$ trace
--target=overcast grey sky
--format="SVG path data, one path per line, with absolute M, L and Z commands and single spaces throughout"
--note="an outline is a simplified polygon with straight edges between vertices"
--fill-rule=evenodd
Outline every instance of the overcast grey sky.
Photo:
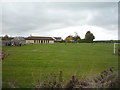
M 83 38 L 84 38 L 85 34 L 88 30 L 92 32 L 95 36 L 96 39 L 94 40 L 109 40 L 118 39 L 118 3 L 116 2 L 69 2 L 48 2 L 44 3 L 40 2 L 30 2 L 32 3 L 27 2 L 15 3 L 10 2 L 2 4 L 2 30 L 3 30 L 1 35 L 5 35 L 7 34 L 11 36 L 28 36 L 31 34 L 35 36 L 55 36 L 62 37 L 63 39 L 69 35 L 73 35 L 73 37 L 75 33 L 73 32 L 77 32 L 80 37 Z

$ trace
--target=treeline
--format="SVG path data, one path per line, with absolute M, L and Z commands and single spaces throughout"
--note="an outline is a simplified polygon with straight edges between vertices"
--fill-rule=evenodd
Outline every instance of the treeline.
M 87 31 L 84 38 L 82 40 L 78 34 L 77 34 L 74 36 L 70 35 L 65 38 L 66 39 L 61 42 L 68 43 L 120 43 L 120 40 L 105 40 L 93 41 L 95 38 L 95 36 L 93 35 L 94 34 L 89 31 Z
M 86 42 L 86 40 L 85 39 L 81 39 L 79 42 L 71 41 L 66 42 L 69 43 L 120 43 L 120 40 L 102 40 L 98 41 Z M 65 43 L 65 40 L 64 40 L 60 43 Z
M 120 40 L 102 40 L 100 41 L 92 41 L 95 43 L 120 43 Z
M 87 33 L 85 35 L 84 39 L 81 39 L 79 35 L 77 34 L 74 36 L 72 36 L 70 35 L 65 38 L 64 42 L 68 43 L 72 42 L 73 43 L 83 43 L 81 42 L 85 43 L 89 43 L 93 42 L 93 41 L 95 38 L 95 36 L 93 35 L 94 34 L 89 31 L 87 31 Z

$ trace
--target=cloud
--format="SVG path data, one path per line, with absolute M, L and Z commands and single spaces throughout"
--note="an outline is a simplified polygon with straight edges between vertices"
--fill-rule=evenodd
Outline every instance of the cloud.
M 66 36 L 70 35 L 74 36 L 75 34 L 75 32 L 77 32 L 79 36 L 83 39 L 85 38 L 85 36 L 86 32 L 90 30 L 93 34 L 95 36 L 95 40 L 109 40 L 107 39 L 112 40 L 114 38 L 116 41 L 118 39 L 118 35 L 117 37 L 118 31 L 116 30 L 114 30 L 114 34 L 111 30 L 106 30 L 103 28 L 95 26 L 83 25 L 85 26 L 73 26 L 65 28 L 60 29 L 56 29 L 49 33 L 49 32 L 42 33 L 45 35 L 50 36 L 62 36 L 64 40 L 66 37 Z M 35 35 L 37 35 L 36 33 Z
M 53 2 L 41 3 L 43 2 L 37 3 L 28 3 L 23 2 L 25 3 L 4 3 L 2 7 L 2 18 L 3 30 L 3 34 L 7 34 L 15 36 L 27 36 L 31 34 L 36 34 L 44 36 L 44 34 L 47 35 L 50 33 L 52 33 L 48 35 L 59 35 L 53 30 L 59 30 L 64 33 L 66 30 L 68 33 L 68 29 L 71 27 L 74 27 L 72 32 L 74 32 L 75 27 L 82 26 L 86 26 L 84 25 L 98 27 L 104 29 L 103 32 L 107 35 L 110 37 L 106 31 L 112 31 L 114 35 L 117 29 L 117 22 L 118 18 L 117 14 L 118 14 L 117 8 L 117 3 L 111 2 L 106 3 L 106 2 L 101 3 L 99 2 L 89 2 L 85 3 L 81 2 Z M 97 33 L 98 29 L 98 28 L 96 30 Z M 64 37 L 66 36 L 61 35 Z M 111 37 L 113 37 L 114 40 L 114 36 Z

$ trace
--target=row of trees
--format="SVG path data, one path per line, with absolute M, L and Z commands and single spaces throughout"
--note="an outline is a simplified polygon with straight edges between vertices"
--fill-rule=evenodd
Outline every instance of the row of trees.
M 72 36 L 70 35 L 66 37 L 65 42 L 86 42 L 90 43 L 93 42 L 94 38 L 95 40 L 95 36 L 93 35 L 94 34 L 89 31 L 87 31 L 86 35 L 85 33 L 85 38 L 83 39 L 81 39 L 79 35 L 78 36 L 77 32 L 75 36 Z

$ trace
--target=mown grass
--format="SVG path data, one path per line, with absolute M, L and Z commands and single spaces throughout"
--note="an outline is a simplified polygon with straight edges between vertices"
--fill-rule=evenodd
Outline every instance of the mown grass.
M 100 72 L 108 68 L 113 66 L 117 68 L 118 66 L 118 56 L 113 54 L 113 44 L 107 43 L 92 43 L 94 44 L 88 43 L 69 43 L 65 45 L 64 43 L 57 43 L 55 44 L 28 44 L 21 47 L 17 46 L 16 47 L 12 46 L 8 47 L 3 47 L 3 50 L 8 53 L 9 53 L 9 56 L 3 60 L 2 65 L 2 81 L 5 83 L 12 81 L 15 81 L 18 86 L 21 87 L 25 88 L 32 87 L 32 84 L 35 83 L 36 80 L 39 80 L 44 81 L 45 80 L 47 75 L 48 75 L 52 72 L 57 74 L 58 76 L 59 72 L 59 71 L 63 71 L 63 79 L 65 83 L 72 75 L 76 75 L 80 77 L 84 76 L 85 77 L 91 77 L 96 75 Z M 3 83 L 3 87 L 7 87 L 4 85 Z

